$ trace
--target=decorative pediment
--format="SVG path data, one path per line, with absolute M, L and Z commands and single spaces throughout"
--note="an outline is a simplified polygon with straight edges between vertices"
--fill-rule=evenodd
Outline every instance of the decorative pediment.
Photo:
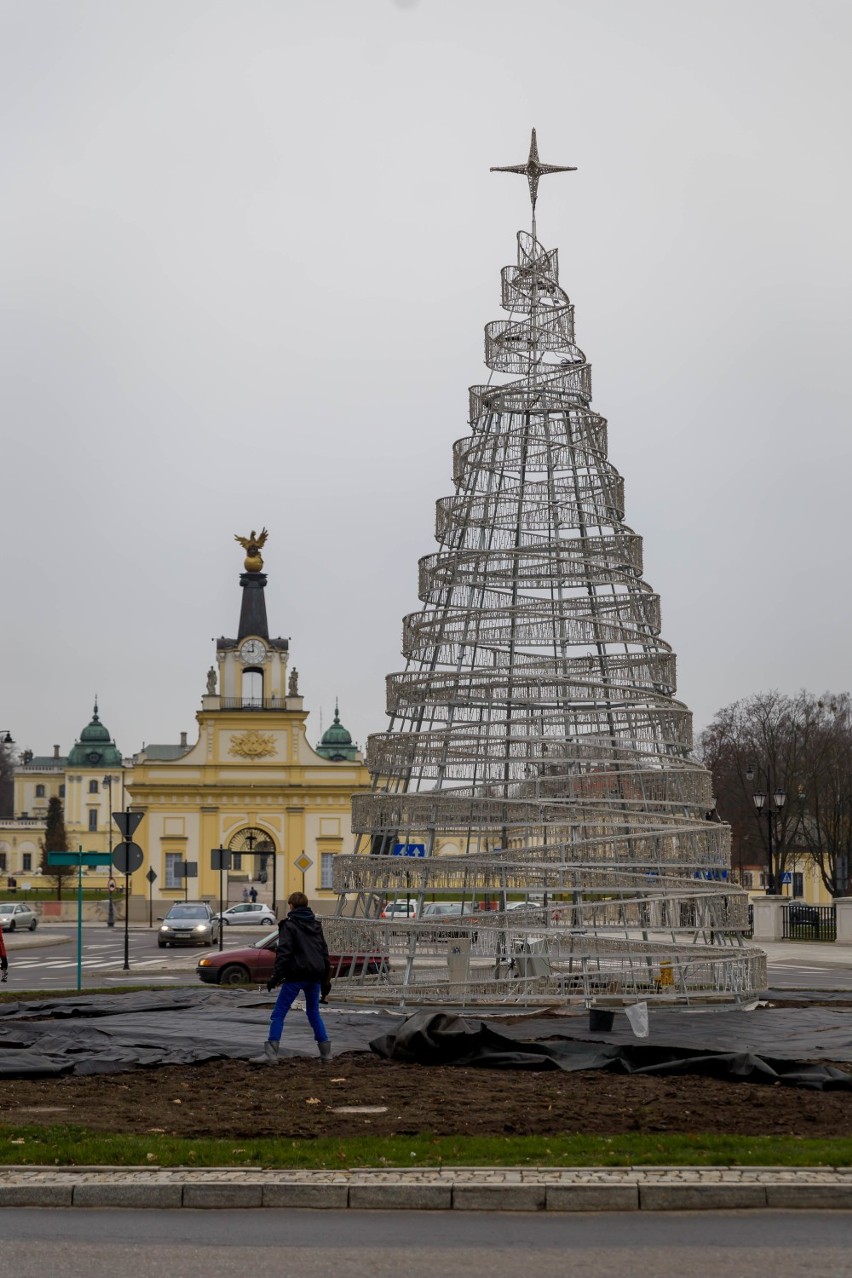
M 254 729 L 250 729 L 239 734 L 232 735 L 229 754 L 235 756 L 251 760 L 254 760 L 276 754 L 275 736 L 271 733 L 265 733 Z

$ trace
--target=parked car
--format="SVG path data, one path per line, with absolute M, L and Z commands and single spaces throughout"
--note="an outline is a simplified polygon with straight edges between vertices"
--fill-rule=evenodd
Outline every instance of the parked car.
M 789 924 L 794 925 L 800 925 L 818 928 L 820 923 L 820 916 L 818 907 L 802 903 L 794 903 L 788 907 Z
M 409 898 L 400 898 L 386 904 L 380 915 L 381 919 L 403 920 L 417 918 L 417 902 Z
M 218 938 L 221 925 L 207 902 L 176 902 L 165 917 L 160 919 L 162 924 L 158 936 L 158 947 L 164 948 L 170 945 L 186 944 L 211 946 Z
M 38 916 L 29 906 L 23 903 L 2 903 L 0 907 L 0 930 L 11 932 L 25 928 L 31 931 L 35 931 L 38 924 Z
M 448 916 L 461 916 L 470 912 L 470 907 L 459 901 L 440 901 L 426 903 L 422 909 L 421 919 L 436 918 Z
M 470 902 L 454 901 L 439 901 L 426 903 L 423 908 L 421 915 L 421 922 L 435 922 L 445 925 L 455 918 L 476 918 L 478 913 Z M 462 931 L 455 930 L 447 926 L 441 926 L 433 934 L 423 933 L 435 940 L 442 940 L 462 936 L 469 936 L 472 942 L 477 941 L 478 931 L 466 928 Z
M 274 926 L 277 921 L 274 911 L 268 906 L 259 902 L 238 903 L 214 916 L 226 925 L 251 925 Z
M 197 966 L 197 974 L 201 982 L 229 986 L 237 986 L 251 983 L 264 984 L 272 977 L 278 933 L 277 929 L 251 946 L 233 949 L 202 957 Z M 329 955 L 332 978 L 360 974 L 377 975 L 386 969 L 387 961 L 380 953 L 365 955 Z

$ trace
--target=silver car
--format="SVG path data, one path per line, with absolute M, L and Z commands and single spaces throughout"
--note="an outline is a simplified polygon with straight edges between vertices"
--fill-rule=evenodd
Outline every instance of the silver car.
M 25 928 L 31 931 L 35 931 L 38 924 L 38 918 L 35 912 L 27 905 L 23 903 L 2 903 L 0 907 L 0 930 L 11 932 Z
M 220 920 L 226 925 L 246 925 L 277 926 L 277 917 L 270 907 L 260 902 L 247 902 L 233 905 L 215 918 Z
M 168 946 L 181 944 L 210 946 L 219 938 L 220 924 L 207 902 L 178 902 L 173 905 L 166 916 L 159 920 L 162 924 L 158 936 L 158 947 L 163 948 Z

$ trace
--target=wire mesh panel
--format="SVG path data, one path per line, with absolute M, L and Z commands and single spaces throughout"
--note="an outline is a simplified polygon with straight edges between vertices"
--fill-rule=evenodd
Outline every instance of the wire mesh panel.
M 691 757 L 692 715 L 676 697 L 675 657 L 661 635 L 660 598 L 643 578 L 642 540 L 624 521 L 624 482 L 609 459 L 607 422 L 591 406 L 591 368 L 575 340 L 573 308 L 559 281 L 558 255 L 540 243 L 535 233 L 518 232 L 516 263 L 502 270 L 501 298 L 509 318 L 486 325 L 485 356 L 493 377 L 470 391 L 470 432 L 453 447 L 455 493 L 437 500 L 436 551 L 419 562 L 420 608 L 403 619 L 404 670 L 387 676 L 388 731 L 371 736 L 366 756 L 374 787 L 353 801 L 356 854 L 335 859 L 337 953 L 379 954 L 374 983 L 390 996 L 467 1001 L 478 998 L 651 998 L 668 1002 L 745 1001 L 766 985 L 763 955 L 741 945 L 748 924 L 746 896 L 728 884 L 729 828 L 712 818 L 711 775 Z M 555 169 L 538 164 L 534 138 L 529 162 L 509 170 L 537 176 Z

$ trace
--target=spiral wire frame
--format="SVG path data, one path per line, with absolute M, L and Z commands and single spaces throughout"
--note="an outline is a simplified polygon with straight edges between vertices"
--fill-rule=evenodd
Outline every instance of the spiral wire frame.
M 513 379 L 470 388 L 470 434 L 454 444 L 454 494 L 437 501 L 436 552 L 419 561 L 420 609 L 403 619 L 405 670 L 387 677 L 388 731 L 370 736 L 366 755 L 373 789 L 353 799 L 354 855 L 334 858 L 338 913 L 325 927 L 333 952 L 350 956 L 349 982 L 371 986 L 371 995 L 408 1003 L 499 1001 L 534 1003 L 581 998 L 588 1004 L 652 999 L 682 1004 L 749 1002 L 766 984 L 765 955 L 742 942 L 747 926 L 747 895 L 728 884 L 730 827 L 708 817 L 713 806 L 710 773 L 691 757 L 691 713 L 675 696 L 675 656 L 660 635 L 660 598 L 642 578 L 642 540 L 624 522 L 623 480 L 607 457 L 607 421 L 591 408 L 591 368 L 575 340 L 573 307 L 559 283 L 557 254 L 523 231 L 517 235 L 517 264 L 502 270 L 502 305 L 511 317 L 486 325 L 485 360 L 492 372 Z M 385 919 L 381 908 L 394 897 L 411 903 Z

